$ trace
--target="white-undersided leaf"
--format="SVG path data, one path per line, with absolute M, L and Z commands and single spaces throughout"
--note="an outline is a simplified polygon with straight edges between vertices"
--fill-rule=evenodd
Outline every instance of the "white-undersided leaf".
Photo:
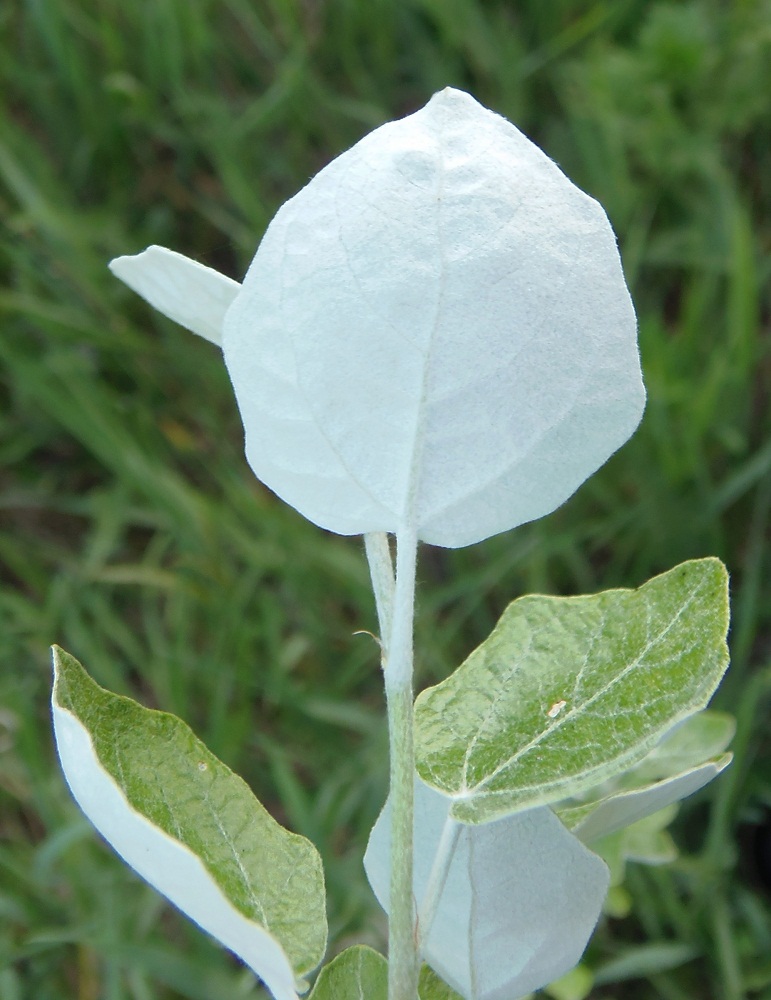
M 721 756 L 732 740 L 736 729 L 736 720 L 731 714 L 716 711 L 706 710 L 695 714 L 674 727 L 634 768 L 624 780 L 628 782 L 631 778 L 638 785 L 647 780 L 674 777 L 698 766 L 710 759 Z
M 99 687 L 73 657 L 54 646 L 53 718 L 57 747 L 64 773 L 75 799 L 94 826 L 125 861 L 178 908 L 238 956 L 261 978 L 276 1000 L 292 1000 L 306 987 L 300 978 L 320 964 L 326 945 L 325 889 L 320 856 L 311 842 L 282 828 L 266 811 L 243 781 L 214 756 L 181 720 L 166 713 L 148 710 L 127 698 L 114 695 Z
M 609 881 L 608 866 L 571 835 L 548 808 L 538 808 L 483 825 L 456 824 L 450 815 L 452 800 L 416 779 L 415 796 L 415 852 L 414 885 L 418 914 L 432 892 L 432 872 L 440 845 L 446 838 L 447 824 L 455 824 L 457 836 L 430 927 L 420 927 L 420 955 L 464 1000 L 513 1000 L 560 977 L 578 962 L 599 916 Z M 365 857 L 365 870 L 379 902 L 388 912 L 390 889 L 390 808 L 387 802 L 371 834 Z
M 151 246 L 138 254 L 118 257 L 110 262 L 109 267 L 115 275 L 156 309 L 172 320 L 218 346 L 222 345 L 222 332 L 225 315 L 241 287 L 239 283 L 212 269 L 178 253 L 159 246 Z
M 556 165 L 514 126 L 459 90 L 445 89 L 410 117 L 383 125 L 328 165 L 276 213 L 225 320 L 223 350 L 246 432 L 246 456 L 258 478 L 317 525 L 342 534 L 412 530 L 425 542 L 450 547 L 464 546 L 549 513 L 566 500 L 635 431 L 644 407 L 634 311 L 623 277 L 615 237 L 602 207 L 572 184 Z
M 356 945 L 345 950 L 322 968 L 308 1000 L 387 1000 L 388 988 L 388 964 L 384 957 L 368 946 Z
M 708 711 L 699 712 L 675 725 L 644 758 L 628 770 L 591 789 L 579 796 L 556 803 L 553 808 L 564 824 L 586 844 L 640 820 L 694 793 L 718 775 L 731 761 L 733 755 L 723 752 L 733 737 L 736 726 L 735 719 L 727 713 Z
M 483 823 L 519 810 L 571 798 L 631 768 L 682 720 L 705 707 L 729 663 L 725 638 L 728 624 L 727 572 L 717 558 L 688 561 L 634 590 L 614 590 L 583 597 L 526 596 L 511 603 L 490 635 L 447 680 L 421 693 L 415 709 L 417 770 L 423 780 L 454 798 L 453 815 L 464 822 Z
M 565 825 L 585 844 L 591 844 L 595 840 L 628 826 L 696 792 L 720 773 L 731 762 L 732 754 L 725 754 L 675 776 L 632 789 L 624 788 L 610 793 L 599 799 L 577 805 L 557 804 L 553 809 Z

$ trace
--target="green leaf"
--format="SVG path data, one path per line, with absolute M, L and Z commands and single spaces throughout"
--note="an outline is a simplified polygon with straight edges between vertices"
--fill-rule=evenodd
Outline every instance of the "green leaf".
M 677 856 L 677 847 L 666 829 L 674 819 L 678 811 L 678 806 L 674 804 L 659 812 L 646 817 L 623 830 L 622 848 L 624 856 L 627 860 L 650 865 L 659 865 L 671 863 Z
M 626 887 L 621 884 L 616 884 L 612 876 L 612 880 L 611 885 L 603 905 L 603 911 L 606 915 L 615 919 L 624 919 L 631 913 L 633 906 L 633 900 L 630 893 Z M 623 881 L 623 864 L 622 866 L 621 880 Z
M 674 969 L 700 956 L 700 951 L 689 944 L 681 943 L 656 942 L 632 947 L 621 955 L 609 961 L 595 970 L 595 985 L 599 986 L 639 978 L 644 978 Z
M 365 945 L 356 945 L 345 950 L 321 970 L 309 1000 L 387 1000 L 388 980 L 388 962 L 382 955 Z M 423 965 L 420 973 L 418 994 L 420 1000 L 463 1000 L 445 983 L 428 966 Z
M 600 914 L 610 875 L 605 864 L 574 837 L 547 807 L 535 808 L 488 824 L 464 825 L 451 817 L 452 799 L 417 780 L 415 784 L 414 859 L 414 893 L 418 917 L 420 955 L 460 996 L 483 1000 L 519 997 L 562 976 L 578 962 Z M 387 802 L 371 833 L 364 861 L 368 879 L 382 907 L 389 912 L 391 859 L 390 806 Z
M 427 965 L 423 965 L 420 972 L 418 994 L 419 992 L 419 1000 L 462 1000 L 459 994 L 450 987 Z
M 194 921 L 242 958 L 264 982 L 278 1000 L 294 1000 L 304 984 L 297 980 L 318 965 L 326 946 L 325 892 L 320 855 L 309 841 L 282 828 L 261 805 L 243 781 L 214 756 L 181 720 L 167 713 L 147 710 L 128 698 L 116 696 L 99 687 L 73 657 L 54 646 L 53 718 L 58 751 L 70 790 L 89 819 L 127 863 Z
M 578 965 L 564 976 L 545 987 L 543 992 L 554 1000 L 585 1000 L 589 995 L 593 986 L 594 978 L 590 969 L 583 965 Z
M 670 729 L 706 705 L 727 667 L 728 653 L 725 640 L 728 624 L 727 572 L 720 560 L 710 558 L 684 563 L 635 590 L 614 590 L 595 595 L 566 598 L 529 595 L 510 604 L 490 637 L 444 682 L 423 692 L 415 702 L 417 771 L 426 782 L 454 798 L 453 817 L 466 823 L 479 823 L 578 794 L 626 770 L 645 757 Z
M 677 847 L 665 828 L 674 820 L 679 807 L 673 804 L 648 816 L 633 824 L 594 841 L 592 845 L 592 851 L 599 855 L 608 865 L 611 875 L 611 887 L 619 887 L 624 879 L 627 860 L 650 865 L 658 865 L 670 863 L 677 857 Z
M 387 1000 L 388 984 L 388 969 L 387 960 L 373 949 L 363 945 L 356 945 L 345 950 L 321 970 L 309 1000 Z

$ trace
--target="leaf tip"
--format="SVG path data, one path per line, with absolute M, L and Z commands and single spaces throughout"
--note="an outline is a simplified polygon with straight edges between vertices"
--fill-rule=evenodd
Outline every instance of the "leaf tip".
M 137 254 L 133 254 L 121 255 L 110 260 L 107 265 L 112 274 L 121 280 L 125 283 L 129 284 L 128 277 L 136 267 L 138 263 L 146 261 L 147 257 L 153 255 L 153 251 L 157 251 L 159 248 L 154 246 L 150 246 Z

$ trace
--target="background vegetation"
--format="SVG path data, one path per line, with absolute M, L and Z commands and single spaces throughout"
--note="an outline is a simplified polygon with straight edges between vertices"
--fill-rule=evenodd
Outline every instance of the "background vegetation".
M 592 998 L 733 1000 L 771 997 L 770 833 L 771 512 L 771 3 L 767 0 L 612 0 L 136 0 L 7 0 L 0 9 L 1 412 L 0 445 L 0 991 L 1 1000 L 233 1000 L 260 994 L 250 975 L 137 881 L 93 835 L 63 786 L 48 731 L 49 644 L 55 640 L 78 656 L 104 685 L 180 714 L 286 824 L 316 841 L 326 858 L 333 946 L 356 939 L 382 945 L 384 926 L 361 872 L 362 845 L 385 795 L 386 751 L 376 647 L 357 630 L 376 628 L 360 541 L 326 535 L 276 500 L 247 471 L 235 404 L 217 350 L 160 318 L 108 274 L 106 260 L 160 242 L 240 278 L 273 211 L 326 162 L 380 122 L 410 112 L 445 85 L 460 86 L 517 123 L 609 210 L 637 306 L 650 405 L 637 436 L 563 508 L 545 520 L 464 551 L 422 551 L 418 630 L 420 685 L 445 675 L 489 630 L 508 600 L 524 592 L 574 593 L 638 583 L 685 558 L 717 553 L 733 573 L 732 668 L 715 704 L 738 715 L 735 765 L 709 789 L 683 805 L 674 830 L 681 858 L 666 869 L 629 865 L 627 883 L 585 957 L 595 976 Z

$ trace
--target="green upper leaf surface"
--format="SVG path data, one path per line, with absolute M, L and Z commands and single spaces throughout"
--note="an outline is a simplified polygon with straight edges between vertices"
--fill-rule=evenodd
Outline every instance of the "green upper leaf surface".
M 365 945 L 355 945 L 342 952 L 320 971 L 309 1000 L 387 1000 L 388 988 L 388 962 L 382 955 Z M 418 994 L 418 1000 L 463 1000 L 460 996 L 445 983 L 428 966 L 423 965 L 420 972 Z
M 466 823 L 486 822 L 513 812 L 573 796 L 620 773 L 644 758 L 671 728 L 706 705 L 728 665 L 726 638 L 729 617 L 726 569 L 718 559 L 690 560 L 634 590 L 616 590 L 580 597 L 527 596 L 508 606 L 491 636 L 444 682 L 423 692 L 416 701 L 416 750 L 418 771 L 423 780 L 454 798 L 453 816 Z
M 294 980 L 317 966 L 326 948 L 325 891 L 320 857 L 311 842 L 282 828 L 266 811 L 247 786 L 203 745 L 185 723 L 170 714 L 148 710 L 127 698 L 116 696 L 99 687 L 72 656 L 55 648 L 54 720 L 59 754 L 71 790 L 88 817 L 125 860 L 189 916 L 243 958 L 278 996 L 294 996 Z M 287 985 L 288 963 L 291 967 L 291 988 Z
M 309 1000 L 387 1000 L 388 986 L 388 965 L 386 959 L 372 948 L 362 945 L 357 945 L 347 949 L 341 953 L 322 969 L 315 984 Z
M 419 978 L 419 1000 L 462 1000 L 459 993 L 457 993 L 449 986 L 427 965 L 422 965 Z

